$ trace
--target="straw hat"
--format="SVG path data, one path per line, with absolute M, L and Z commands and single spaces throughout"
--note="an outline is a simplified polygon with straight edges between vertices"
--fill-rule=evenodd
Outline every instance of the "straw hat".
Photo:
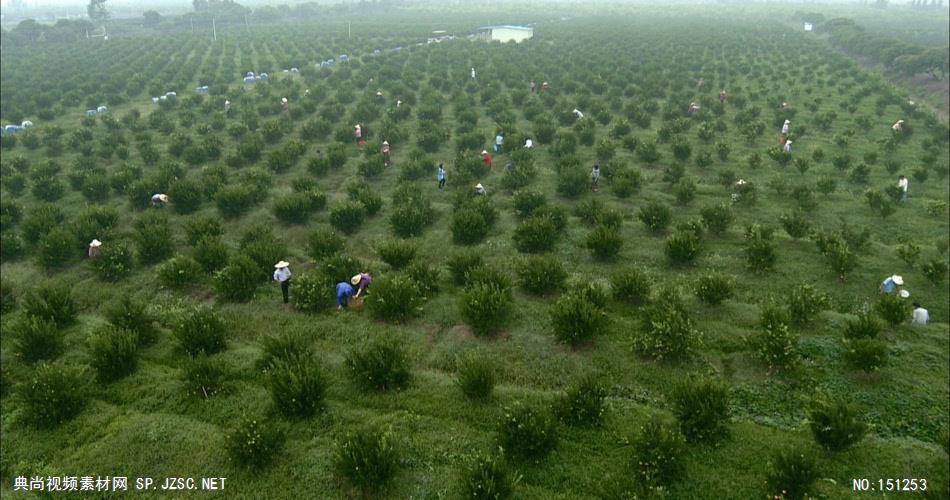
M 384 140 L 382 144 L 385 145 L 389 145 L 388 141 L 386 141 Z
M 897 275 L 893 275 L 892 274 L 891 279 L 896 285 L 901 286 L 904 284 L 903 279 L 901 276 Z
M 746 181 L 742 180 L 744 179 L 739 179 L 736 183 L 736 185 L 741 185 L 739 186 L 746 184 Z
M 900 119 L 902 120 L 898 120 L 897 123 L 900 124 L 904 123 L 904 120 Z
M 285 97 L 281 99 L 282 104 L 283 103 L 287 103 L 288 101 L 289 100 Z
M 477 183 L 479 184 L 476 184 L 475 188 L 478 189 L 484 189 L 482 184 L 481 183 Z
M 165 194 L 158 194 L 158 199 L 163 202 L 167 202 L 168 200 L 168 196 Z
M 900 293 L 900 297 L 903 298 L 907 298 L 910 296 L 910 292 L 906 290 L 901 290 Z
M 97 239 L 93 239 L 88 246 L 96 248 L 101 246 L 102 244 L 102 242 Z
M 790 120 L 786 119 L 784 122 L 784 124 L 790 124 Z
M 480 154 L 482 155 L 486 155 L 488 154 L 487 150 L 483 150 Z
M 274 267 L 278 269 L 287 267 L 289 266 L 289 262 L 285 261 L 281 260 L 283 261 L 279 261 Z
M 361 127 L 359 126 L 361 125 L 358 124 L 354 125 L 355 130 L 356 129 L 358 129 Z
M 350 283 L 355 286 L 356 285 L 361 281 L 361 274 L 356 274 L 358 275 L 355 275 L 351 278 Z

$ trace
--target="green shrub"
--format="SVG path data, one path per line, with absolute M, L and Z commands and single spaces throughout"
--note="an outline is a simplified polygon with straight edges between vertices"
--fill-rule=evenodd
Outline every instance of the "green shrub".
M 480 336 L 491 336 L 498 332 L 508 321 L 513 311 L 512 297 L 510 288 L 500 286 L 496 283 L 474 282 L 469 283 L 460 299 L 459 308 L 463 319 L 471 326 L 474 333 Z
M 809 497 L 808 495 L 814 482 L 818 478 L 819 470 L 817 461 L 811 453 L 803 450 L 789 449 L 775 453 L 769 463 L 769 469 L 766 476 L 766 486 L 770 497 L 791 500 L 802 500 Z
M 361 203 L 364 207 L 366 215 L 372 216 L 379 212 L 383 205 L 383 201 L 380 195 L 370 187 L 370 185 L 364 181 L 351 182 L 346 186 L 347 194 L 351 201 L 357 202 Z
M 512 408 L 505 408 L 503 416 L 497 428 L 499 446 L 507 458 L 522 460 L 539 460 L 548 455 L 556 446 L 558 442 L 558 431 L 556 422 L 545 408 L 518 405 Z
M 823 398 L 818 398 L 811 402 L 808 411 L 809 426 L 816 442 L 825 449 L 836 452 L 845 450 L 862 439 L 867 430 L 867 425 L 862 421 L 851 406 L 842 401 L 830 402 Z
M 589 341 L 597 334 L 603 332 L 608 327 L 608 320 L 603 310 L 584 297 L 575 295 L 568 295 L 559 299 L 551 309 L 551 323 L 554 334 L 557 339 L 574 347 Z
M 404 241 L 394 240 L 389 240 L 378 244 L 376 250 L 382 260 L 391 267 L 396 270 L 402 269 L 411 263 L 416 256 L 418 248 L 413 244 Z
M 269 335 L 261 338 L 261 346 L 262 354 L 256 365 L 260 369 L 266 372 L 279 363 L 295 363 L 311 356 L 313 352 L 310 342 L 310 338 L 298 330 L 285 329 L 274 335 Z
M 676 292 L 671 290 L 664 290 L 653 304 L 641 318 L 641 329 L 633 338 L 633 344 L 634 350 L 643 355 L 651 357 L 657 360 L 674 359 L 684 359 L 688 356 L 692 348 L 698 344 L 701 334 L 695 329 L 694 324 L 681 300 Z
M 200 264 L 193 259 L 188 257 L 179 256 L 171 259 L 159 266 L 158 271 L 158 278 L 164 287 L 180 289 L 196 283 L 200 280 L 203 274 L 203 269 Z
M 257 280 L 261 282 L 268 281 L 271 277 L 271 271 L 275 263 L 283 259 L 287 254 L 287 246 L 275 236 L 272 227 L 265 225 L 257 225 L 252 227 L 242 236 L 239 247 L 242 254 L 251 258 L 258 268 Z
M 24 416 L 32 425 L 42 428 L 52 428 L 70 420 L 80 413 L 86 404 L 86 377 L 82 370 L 72 367 L 60 365 L 50 365 L 45 363 L 38 366 L 32 376 L 20 386 L 18 393 Z
M 857 318 L 847 320 L 844 332 L 845 338 L 850 339 L 873 338 L 877 337 L 881 330 L 881 325 L 875 318 L 869 305 L 866 302 L 860 310 L 856 313 Z
M 471 208 L 464 208 L 454 213 L 451 225 L 453 240 L 456 244 L 471 245 L 481 242 L 487 235 L 490 228 L 488 223 L 479 211 Z
M 202 353 L 195 357 L 185 360 L 183 371 L 183 377 L 186 390 L 191 396 L 199 396 L 206 399 L 226 390 L 227 379 L 231 376 L 231 368 L 223 359 L 216 357 L 211 357 Z
M 794 212 L 783 214 L 780 218 L 781 225 L 788 235 L 794 239 L 800 239 L 810 234 L 811 226 L 810 218 L 800 211 L 794 211 Z
M 330 223 L 337 229 L 347 234 L 351 234 L 359 230 L 367 214 L 366 207 L 361 203 L 357 201 L 345 201 L 337 204 L 330 210 Z
M 410 380 L 410 368 L 407 355 L 401 346 L 391 339 L 378 339 L 350 352 L 343 363 L 355 383 L 365 389 L 379 391 L 400 390 L 406 387 Z
M 668 237 L 665 243 L 665 253 L 671 265 L 678 266 L 683 266 L 693 263 L 699 255 L 701 248 L 701 240 L 694 232 L 688 231 L 678 230 Z
M 146 346 L 152 344 L 157 340 L 158 330 L 155 324 L 156 318 L 147 311 L 148 303 L 128 295 L 122 295 L 109 307 L 105 310 L 104 315 L 109 322 L 118 329 L 129 331 L 135 334 L 138 346 Z
M 763 325 L 762 333 L 757 341 L 759 355 L 770 368 L 784 368 L 792 366 L 797 360 L 799 355 L 798 348 L 798 336 L 792 333 L 785 322 L 776 322 L 769 325 Z
M 395 204 L 390 217 L 390 223 L 395 234 L 400 237 L 405 238 L 421 235 L 425 227 L 431 223 L 434 213 L 428 200 L 412 200 L 414 201 Z
M 755 272 L 764 272 L 773 269 L 775 265 L 776 259 L 775 245 L 773 239 L 773 230 L 755 223 L 746 228 L 743 246 L 743 250 L 745 254 L 750 268 Z
M 327 379 L 313 358 L 309 356 L 304 356 L 291 361 L 278 360 L 271 363 L 267 371 L 267 385 L 276 409 L 281 415 L 291 418 L 306 418 L 314 415 L 320 408 L 324 400 L 328 384 Z
M 301 224 L 305 223 L 316 208 L 315 200 L 310 193 L 292 193 L 277 198 L 274 202 L 272 208 L 275 217 L 279 220 L 287 224 Z M 325 204 L 325 195 L 322 199 Z
M 614 298 L 632 305 L 641 305 L 649 302 L 650 298 L 652 280 L 643 272 L 637 269 L 629 269 L 613 274 L 611 278 L 611 286 Z
M 323 274 L 334 284 L 344 281 L 348 281 L 356 273 L 366 269 L 365 265 L 357 259 L 350 255 L 338 254 L 325 259 L 323 263 Z
M 587 236 L 586 245 L 596 259 L 604 261 L 614 259 L 619 253 L 623 243 L 623 239 L 616 228 L 603 225 L 599 225 Z
M 881 294 L 875 306 L 875 309 L 881 317 L 888 325 L 893 326 L 899 325 L 907 320 L 909 316 L 908 306 L 897 292 L 889 294 Z
M 375 280 L 373 286 L 373 293 L 367 297 L 366 302 L 369 311 L 375 318 L 386 321 L 399 323 L 420 315 L 425 297 L 422 296 L 419 285 L 406 275 L 394 275 Z
M 605 401 L 607 394 L 606 388 L 593 377 L 588 376 L 582 379 L 557 398 L 553 404 L 553 411 L 558 420 L 572 427 L 580 427 L 597 425 L 601 423 L 606 410 Z
M 497 380 L 496 374 L 498 367 L 484 354 L 477 355 L 472 353 L 459 359 L 457 363 L 457 376 L 456 383 L 464 395 L 470 399 L 483 401 L 489 399 Z
M 230 249 L 218 237 L 212 236 L 207 236 L 198 241 L 195 246 L 193 254 L 193 258 L 204 272 L 211 273 L 222 269 L 228 265 L 230 258 Z
M 5 313 L 15 309 L 17 295 L 13 287 L 6 282 L 0 281 L 0 313 Z
M 214 199 L 215 205 L 224 218 L 235 218 L 244 214 L 254 206 L 258 201 L 258 196 L 253 187 L 243 184 L 232 184 L 221 187 L 215 194 Z
M 195 245 L 201 240 L 208 237 L 215 238 L 221 236 L 224 232 L 219 218 L 208 215 L 194 216 L 186 221 L 184 226 L 187 242 L 191 245 Z
M 521 288 L 535 295 L 543 295 L 558 291 L 562 289 L 567 278 L 567 272 L 559 259 L 554 256 L 541 255 L 527 257 L 522 264 L 518 279 Z
M 382 431 L 364 428 L 347 434 L 339 443 L 333 461 L 333 466 L 336 473 L 343 477 L 355 487 L 365 492 L 381 490 L 392 480 L 398 470 L 400 458 L 392 431 Z
M 799 326 L 805 325 L 812 321 L 829 303 L 828 296 L 820 292 L 811 285 L 804 283 L 794 288 L 793 288 L 789 294 L 787 302 L 790 317 L 793 324 Z
M 628 465 L 634 479 L 639 485 L 648 489 L 665 488 L 682 479 L 685 470 L 684 457 L 687 450 L 685 441 L 680 431 L 657 418 L 652 418 L 641 426 L 637 435 L 633 440 L 631 458 Z
M 310 234 L 307 240 L 308 250 L 308 255 L 315 260 L 319 260 L 342 252 L 345 246 L 345 239 L 339 236 L 331 230 L 327 229 L 318 229 Z
M 40 264 L 47 269 L 54 269 L 61 268 L 73 261 L 78 253 L 75 235 L 63 227 L 57 227 L 52 229 L 41 237 L 35 249 L 37 258 Z
M 733 290 L 736 283 L 731 277 L 719 274 L 705 274 L 699 278 L 696 284 L 695 292 L 697 297 L 707 304 L 714 306 L 721 304 L 721 302 L 733 296 Z
M 509 467 L 501 456 L 479 455 L 474 457 L 463 473 L 463 490 L 465 498 L 476 500 L 506 500 L 513 496 L 515 488 L 521 477 L 510 471 Z
M 64 337 L 53 320 L 36 316 L 28 315 L 13 323 L 12 330 L 15 336 L 14 341 L 14 349 L 18 357 L 29 363 L 34 363 L 38 361 L 55 359 L 63 351 L 64 343 Z
M 170 199 L 175 201 L 171 205 L 175 212 L 181 214 L 187 214 L 192 213 L 199 209 L 205 198 L 205 187 L 198 179 L 186 178 L 174 182 L 169 188 L 169 195 Z
M 49 204 L 37 204 L 32 209 L 27 211 L 19 227 L 24 240 L 29 243 L 37 243 L 41 237 L 53 229 L 63 224 L 66 218 L 64 212 L 59 207 Z
M 311 313 L 321 312 L 330 309 L 335 303 L 335 283 L 322 273 L 316 272 L 294 276 L 292 283 L 292 291 L 290 298 L 293 307 L 298 310 Z
M 464 285 L 467 280 L 467 276 L 470 271 L 483 265 L 483 259 L 481 253 L 473 250 L 459 253 L 452 256 L 448 259 L 447 263 L 455 285 Z
M 547 205 L 547 201 L 543 193 L 536 191 L 531 191 L 523 190 L 514 192 L 512 199 L 512 204 L 519 216 L 524 217 L 530 217 L 539 208 Z
M 695 199 L 697 189 L 695 181 L 689 178 L 685 177 L 679 180 L 673 188 L 673 192 L 679 205 L 686 205 Z
M 240 254 L 230 260 L 227 266 L 216 274 L 214 278 L 214 286 L 220 297 L 225 300 L 235 302 L 247 302 L 253 297 L 260 282 L 261 269 L 251 258 L 244 254 Z
M 725 433 L 729 417 L 729 388 L 723 383 L 712 379 L 691 377 L 685 381 L 675 386 L 671 395 L 672 411 L 678 422 L 681 431 L 688 442 L 696 442 L 714 439 Z
M 166 259 L 174 253 L 174 242 L 168 218 L 162 214 L 154 211 L 145 213 L 135 221 L 133 238 L 137 246 L 139 260 L 145 264 L 153 264 Z
M 867 373 L 872 372 L 882 367 L 886 364 L 890 349 L 888 345 L 885 341 L 875 338 L 855 338 L 845 342 L 844 360 L 848 366 L 854 369 L 859 369 Z
M 93 269 L 98 278 L 105 281 L 117 281 L 127 276 L 133 270 L 133 253 L 126 243 L 119 241 L 114 241 L 101 247 L 99 255 L 91 261 Z
M 672 212 L 668 205 L 655 201 L 653 201 L 641 207 L 638 213 L 639 220 L 653 233 L 661 233 L 668 227 L 672 220 Z
M 222 351 L 226 345 L 227 328 L 224 322 L 214 310 L 208 308 L 196 307 L 190 312 L 182 316 L 173 327 L 173 334 L 179 341 L 184 351 L 193 357 L 203 354 L 208 355 Z
M 514 245 L 519 252 L 526 253 L 540 253 L 552 250 L 557 242 L 558 238 L 558 232 L 556 227 L 552 218 L 548 216 L 533 216 L 521 222 L 514 232 L 513 239 Z
M 588 279 L 582 279 L 573 283 L 570 288 L 571 294 L 589 302 L 596 307 L 602 309 L 606 308 L 610 298 L 610 291 L 606 283 L 598 280 Z
M 261 419 L 244 416 L 231 432 L 226 436 L 226 449 L 231 460 L 244 467 L 260 469 L 270 464 L 283 447 L 286 437 L 282 427 L 274 422 L 265 422 Z
M 931 260 L 922 265 L 921 270 L 925 277 L 933 284 L 939 286 L 944 280 L 947 274 L 948 268 L 946 261 L 943 259 L 938 257 Z
M 90 366 L 95 370 L 100 381 L 109 382 L 123 378 L 134 372 L 137 366 L 138 356 L 138 343 L 135 333 L 114 327 L 108 327 L 91 337 L 89 341 L 90 357 Z
M 587 170 L 577 167 L 565 167 L 558 170 L 556 189 L 557 193 L 566 198 L 576 198 L 589 189 L 590 183 Z
M 71 287 L 65 281 L 52 281 L 44 284 L 26 294 L 21 302 L 22 308 L 27 315 L 53 321 L 59 328 L 68 326 L 75 321 L 79 311 L 77 306 L 72 297 Z

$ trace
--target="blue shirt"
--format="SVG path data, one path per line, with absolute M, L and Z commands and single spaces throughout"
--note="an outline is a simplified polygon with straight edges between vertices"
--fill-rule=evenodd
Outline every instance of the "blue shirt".
M 354 294 L 354 289 L 349 283 L 345 282 L 341 282 L 336 285 L 336 297 L 337 305 L 343 306 L 346 300 Z
M 887 294 L 891 293 L 895 290 L 896 286 L 894 282 L 891 277 L 889 277 L 883 281 L 882 286 L 882 291 Z
M 440 167 L 437 171 L 437 180 L 439 181 L 443 180 L 445 176 L 444 169 Z

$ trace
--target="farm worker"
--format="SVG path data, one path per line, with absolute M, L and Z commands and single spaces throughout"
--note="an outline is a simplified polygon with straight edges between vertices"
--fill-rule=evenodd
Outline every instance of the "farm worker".
M 483 185 L 481 183 L 477 183 L 475 187 L 475 194 L 477 195 L 486 196 L 487 192 Z
M 344 281 L 336 284 L 335 291 L 338 310 L 341 310 L 347 307 L 349 298 L 354 295 L 354 287 L 349 283 Z
M 281 104 L 283 111 L 287 111 L 288 109 L 288 99 L 285 97 L 281 99 Z
M 694 102 L 690 102 L 687 111 L 689 114 L 693 114 L 695 111 L 699 109 L 699 106 Z
M 532 149 L 533 147 L 533 143 L 532 139 L 528 138 L 530 139 L 526 139 L 524 147 L 526 149 Z
M 351 285 L 357 287 L 357 290 L 354 297 L 358 297 L 369 287 L 373 280 L 371 275 L 365 271 L 353 276 L 350 281 Z
M 780 108 L 785 109 L 789 107 L 788 103 L 783 101 Z
M 399 108 L 402 102 L 401 100 L 397 100 L 396 104 L 396 108 Z
M 283 260 L 274 265 L 275 271 L 273 275 L 273 280 L 280 283 L 281 290 L 284 304 L 287 304 L 289 300 L 289 285 L 292 274 L 289 269 L 289 263 Z
M 364 143 L 361 126 L 357 123 L 354 127 L 354 130 L 353 135 L 356 140 L 358 145 L 362 146 Z
M 168 201 L 168 196 L 165 194 L 154 194 L 151 198 L 151 202 L 153 207 L 160 208 L 164 206 Z
M 787 118 L 783 124 L 781 133 L 786 136 L 788 135 L 790 122 Z
M 95 258 L 99 255 L 102 242 L 97 239 L 93 239 L 88 246 L 87 256 L 90 258 Z
M 488 150 L 483 150 L 481 153 L 482 156 L 482 160 L 486 167 L 491 168 L 492 164 L 492 156 L 486 151 Z
M 228 100 L 226 100 L 224 104 L 224 111 L 226 115 L 229 115 L 231 110 L 231 102 Z
M 529 84 L 529 88 L 532 93 L 536 90 L 535 89 L 536 85 L 534 80 L 530 80 Z
M 388 141 L 383 141 L 382 146 L 382 152 L 384 159 L 384 166 L 388 167 L 390 164 L 390 153 L 391 149 Z
M 512 161 L 511 163 L 510 161 L 506 163 L 505 168 L 505 172 L 508 173 L 512 172 L 514 167 L 513 166 Z
M 309 96 L 310 94 L 310 89 L 305 89 L 305 93 L 304 94 L 305 96 Z
M 582 112 L 576 108 L 573 111 L 573 112 L 577 119 L 582 119 L 584 116 Z
M 381 101 L 383 99 L 383 95 L 381 91 L 378 91 L 377 90 L 376 95 L 377 100 Z
M 725 104 L 724 103 L 726 100 L 726 91 L 723 89 L 722 89 L 719 94 L 719 100 L 721 104 Z
M 881 284 L 879 288 L 881 293 L 888 294 L 893 293 L 897 289 L 903 286 L 903 278 L 898 275 L 892 275 L 884 280 Z
M 549 88 L 548 82 L 544 81 L 546 82 L 542 82 L 541 88 L 540 91 L 542 93 L 550 89 Z
M 439 189 L 443 188 L 445 184 L 445 177 L 444 162 L 440 161 L 438 165 L 437 171 L 436 178 L 438 182 Z
M 473 66 L 471 69 L 471 76 L 472 80 L 475 80 L 476 78 L 475 68 Z
M 591 190 L 595 192 L 598 191 L 598 182 L 601 175 L 599 164 L 595 164 L 592 170 L 591 175 Z
M 787 141 L 786 141 L 783 147 L 783 151 L 786 153 L 790 153 L 790 148 L 793 141 L 789 140 Z
M 913 305 L 914 307 L 912 319 L 911 323 L 914 324 L 926 325 L 929 320 L 929 312 L 918 302 L 914 302 Z
M 904 175 L 900 175 L 897 187 L 901 190 L 901 194 L 900 203 L 906 203 L 908 190 L 908 179 Z
M 904 122 L 904 120 L 898 120 L 893 126 L 892 124 L 892 129 L 893 131 L 898 133 L 902 132 L 902 125 Z
M 496 135 L 495 140 L 494 147 L 494 151 L 497 155 L 499 153 L 503 144 L 503 140 L 504 140 L 503 136 L 501 132 L 500 132 Z

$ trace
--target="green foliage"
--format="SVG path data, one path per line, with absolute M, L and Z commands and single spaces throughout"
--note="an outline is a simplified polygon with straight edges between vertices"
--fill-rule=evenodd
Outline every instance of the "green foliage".
M 947 274 L 948 268 L 946 261 L 942 258 L 938 258 L 932 259 L 921 266 L 921 271 L 928 280 L 935 285 L 940 285 L 945 279 Z
M 787 213 L 780 216 L 780 221 L 787 234 L 794 239 L 800 239 L 810 234 L 811 226 L 810 218 L 800 211 L 794 211 L 796 212 Z
M 199 396 L 205 399 L 209 398 L 225 390 L 228 379 L 231 375 L 231 368 L 222 358 L 208 356 L 202 353 L 194 357 L 186 359 L 184 364 L 183 377 L 186 390 L 191 396 Z
M 768 271 L 773 269 L 777 258 L 773 238 L 773 229 L 755 224 L 746 227 L 743 248 L 749 267 L 755 272 L 759 273 Z
M 63 227 L 57 227 L 52 229 L 41 237 L 36 247 L 36 255 L 41 265 L 47 269 L 54 269 L 61 268 L 73 261 L 78 252 L 75 235 Z
M 222 351 L 226 346 L 227 327 L 219 315 L 212 308 L 196 307 L 188 313 L 183 314 L 173 326 L 173 334 L 179 341 L 184 351 L 191 356 L 208 355 Z
M 103 311 L 106 318 L 117 329 L 129 331 L 135 334 L 138 346 L 147 346 L 157 341 L 158 330 L 155 324 L 156 318 L 147 310 L 148 304 L 144 301 L 128 295 L 123 295 Z
M 394 203 L 390 218 L 390 222 L 394 232 L 398 237 L 407 238 L 421 235 L 425 227 L 429 225 L 432 221 L 434 216 L 434 212 L 428 199 L 417 197 L 398 203 Z
M 463 473 L 463 490 L 465 498 L 476 500 L 506 500 L 513 496 L 515 487 L 522 477 L 512 472 L 503 457 L 479 454 L 474 457 Z
M 248 302 L 254 295 L 260 282 L 261 267 L 248 256 L 242 253 L 236 256 L 220 271 L 214 276 L 214 288 L 222 299 L 234 302 Z
M 875 306 L 875 310 L 888 325 L 895 326 L 907 321 L 909 317 L 909 307 L 897 292 L 889 294 L 881 293 Z
M 617 228 L 604 225 L 599 225 L 587 236 L 586 245 L 596 259 L 603 261 L 612 260 L 618 255 L 623 244 L 623 240 Z
M 174 242 L 168 218 L 156 210 L 142 215 L 135 221 L 133 238 L 136 244 L 139 260 L 145 264 L 154 264 L 164 260 L 172 255 L 174 251 Z
M 769 469 L 766 476 L 766 486 L 770 496 L 790 500 L 802 500 L 809 497 L 808 493 L 812 491 L 812 485 L 819 476 L 819 469 L 817 461 L 812 453 L 804 450 L 792 449 L 786 449 L 775 453 L 769 463 Z
M 539 460 L 547 456 L 557 445 L 559 438 L 556 421 L 545 408 L 541 407 L 524 406 L 520 404 L 512 408 L 506 407 L 502 418 L 497 426 L 498 443 L 502 451 L 508 459 L 525 460 Z
M 382 260 L 394 269 L 398 270 L 402 269 L 412 262 L 416 255 L 418 248 L 413 244 L 404 241 L 394 240 L 388 240 L 382 242 L 377 245 L 376 250 Z
M 672 220 L 672 212 L 668 205 L 655 201 L 653 201 L 641 207 L 638 213 L 638 218 L 649 230 L 655 234 L 663 232 L 669 225 Z
M 589 181 L 587 173 L 584 169 L 577 167 L 565 167 L 558 170 L 556 189 L 557 193 L 567 198 L 575 198 L 589 189 Z
M 480 212 L 471 208 L 464 208 L 455 212 L 452 219 L 451 228 L 453 240 L 456 244 L 471 245 L 481 242 L 487 235 L 490 228 L 488 223 Z
M 704 225 L 711 233 L 718 235 L 724 233 L 732 222 L 734 218 L 731 208 L 726 204 L 720 204 L 716 205 L 708 205 L 702 208 L 700 211 Z
M 528 257 L 523 261 L 518 278 L 520 287 L 534 295 L 546 295 L 561 290 L 567 278 L 567 272 L 559 259 L 553 256 L 542 255 Z
M 51 281 L 44 284 L 26 294 L 21 302 L 21 306 L 26 315 L 53 321 L 59 328 L 71 325 L 75 321 L 79 311 L 77 306 L 72 296 L 72 288 L 64 281 Z
M 383 277 L 374 281 L 373 288 L 373 293 L 366 298 L 366 303 L 370 313 L 376 318 L 385 321 L 397 323 L 403 322 L 420 315 L 425 298 L 422 294 L 418 283 L 406 275 L 397 274 Z
M 681 433 L 676 429 L 658 418 L 654 417 L 641 426 L 632 443 L 631 457 L 628 466 L 636 482 L 643 487 L 650 489 L 655 489 L 667 487 L 682 479 L 685 470 L 684 457 L 686 453 L 686 443 Z
M 798 359 L 798 336 L 790 331 L 788 325 L 789 319 L 786 311 L 770 306 L 763 309 L 761 322 L 762 332 L 756 341 L 759 355 L 770 368 L 783 368 L 792 366 Z
M 647 309 L 642 317 L 640 331 L 633 336 L 633 349 L 639 353 L 657 360 L 674 360 L 687 358 L 690 352 L 699 342 L 700 334 L 697 330 L 678 294 L 672 290 L 664 290 L 653 304 Z
M 202 271 L 208 273 L 212 273 L 224 268 L 228 265 L 230 258 L 230 249 L 218 237 L 212 236 L 207 236 L 199 240 L 195 245 L 193 254 L 193 258 L 199 265 Z
M 678 266 L 684 266 L 693 263 L 699 255 L 701 248 L 701 241 L 695 232 L 678 230 L 667 238 L 664 248 L 667 258 L 671 265 Z
M 345 239 L 339 236 L 331 230 L 327 229 L 317 229 L 307 237 L 307 243 L 308 255 L 315 260 L 320 260 L 338 253 L 342 252 L 345 246 Z
M 599 425 L 602 421 L 606 410 L 605 399 L 607 395 L 607 390 L 595 377 L 587 376 L 568 388 L 566 392 L 558 397 L 553 404 L 553 412 L 560 421 L 572 427 L 581 427 Z
M 292 281 L 292 292 L 289 297 L 295 309 L 306 312 L 313 313 L 324 311 L 332 307 L 335 303 L 334 283 L 326 276 L 319 272 L 295 275 Z
M 401 459 L 395 441 L 395 436 L 391 430 L 385 431 L 364 428 L 353 432 L 348 432 L 344 438 L 339 442 L 333 460 L 333 468 L 336 473 L 344 478 L 355 487 L 365 492 L 381 490 L 390 483 L 398 470 Z
M 702 275 L 698 280 L 695 287 L 695 292 L 697 297 L 707 304 L 714 306 L 719 305 L 722 301 L 732 297 L 735 285 L 735 281 L 732 277 L 724 275 L 711 273 Z
M 496 283 L 474 281 L 469 283 L 459 301 L 459 310 L 464 320 L 471 326 L 474 333 L 480 336 L 491 336 L 498 332 L 508 321 L 514 309 L 510 287 L 500 285 Z
M 887 362 L 890 348 L 886 342 L 877 338 L 859 337 L 845 342 L 844 360 L 847 365 L 854 369 L 860 369 L 866 373 L 870 373 L 884 366 Z
M 517 214 L 522 217 L 529 217 L 539 208 L 547 205 L 547 201 L 545 195 L 538 191 L 524 190 L 514 192 L 512 199 L 512 204 Z
M 171 259 L 159 266 L 158 271 L 159 281 L 165 286 L 171 288 L 180 289 L 196 283 L 200 280 L 203 274 L 203 268 L 198 262 L 191 258 L 182 256 L 178 256 Z
M 359 230 L 367 214 L 366 208 L 360 201 L 345 201 L 337 204 L 330 209 L 330 222 L 333 227 L 347 234 L 352 234 Z
M 259 418 L 244 416 L 232 430 L 227 435 L 225 444 L 228 455 L 231 460 L 242 466 L 252 469 L 261 469 L 270 464 L 283 447 L 286 439 L 286 435 L 282 428 L 274 422 L 266 422 Z
M 52 428 L 71 420 L 80 413 L 86 404 L 87 390 L 85 373 L 77 368 L 60 365 L 43 364 L 38 366 L 30 378 L 19 387 L 18 396 L 26 421 L 39 428 Z
M 267 386 L 270 392 L 276 410 L 282 415 L 289 418 L 305 418 L 313 416 L 320 408 L 323 403 L 327 389 L 328 383 L 327 379 L 312 356 L 299 356 L 292 360 L 275 360 L 268 365 L 267 374 Z
M 553 249 L 558 240 L 558 232 L 552 217 L 546 216 L 533 216 L 521 222 L 515 230 L 513 237 L 514 246 L 519 252 L 526 253 L 540 253 L 550 251 Z
M 828 296 L 820 292 L 813 286 L 807 283 L 803 283 L 790 291 L 787 302 L 789 312 L 792 323 L 797 326 L 802 326 L 807 324 L 813 320 L 817 314 L 830 304 Z
M 496 375 L 498 368 L 484 353 L 478 354 L 470 353 L 457 361 L 457 375 L 456 384 L 466 397 L 473 400 L 482 401 L 489 399 L 497 381 Z
M 63 333 L 59 331 L 55 322 L 50 319 L 35 316 L 27 315 L 14 322 L 11 328 L 14 334 L 14 349 L 17 356 L 29 364 L 44 360 L 53 360 L 63 351 L 64 343 Z
M 377 339 L 349 353 L 344 361 L 344 365 L 355 383 L 364 389 L 378 391 L 401 390 L 409 384 L 411 378 L 409 361 L 406 353 L 403 348 L 391 339 Z
M 853 407 L 842 401 L 831 402 L 824 398 L 820 397 L 811 402 L 808 411 L 809 426 L 817 444 L 828 450 L 837 452 L 845 450 L 861 440 L 867 431 L 867 426 L 856 413 Z
M 681 431 L 688 442 L 696 442 L 712 440 L 722 435 L 727 431 L 726 426 L 729 416 L 729 388 L 722 382 L 707 378 L 691 377 L 675 386 L 671 394 L 672 411 L 678 422 Z
M 866 302 L 861 309 L 857 312 L 857 318 L 847 320 L 844 332 L 844 336 L 848 339 L 875 338 L 881 332 L 881 325 L 875 318 L 869 305 Z
M 137 366 L 138 358 L 138 341 L 134 332 L 109 326 L 89 338 L 90 366 L 96 371 L 99 381 L 108 382 L 123 378 L 134 372 Z
M 585 297 L 577 294 L 570 294 L 560 298 L 551 308 L 551 323 L 554 335 L 560 341 L 568 344 L 575 348 L 584 343 L 592 340 L 595 335 L 604 331 L 608 325 L 608 321 L 604 311 Z
M 611 278 L 611 286 L 614 298 L 632 305 L 641 305 L 649 302 L 650 298 L 652 280 L 642 271 L 637 269 L 628 269 L 613 274 Z

